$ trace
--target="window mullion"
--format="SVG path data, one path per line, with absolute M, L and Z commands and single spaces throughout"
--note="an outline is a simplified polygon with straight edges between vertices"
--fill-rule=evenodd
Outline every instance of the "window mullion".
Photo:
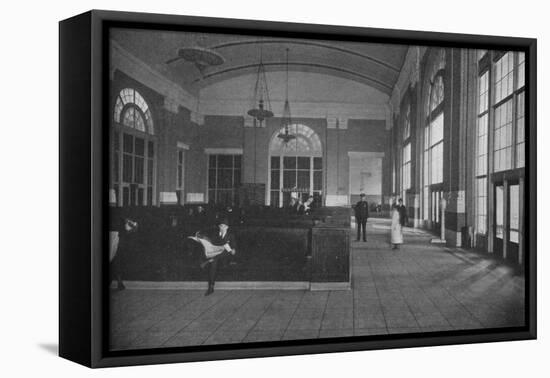
M 115 128 L 115 132 L 118 133 L 118 147 L 117 145 L 118 151 L 118 190 L 117 197 L 118 201 L 117 205 L 122 207 L 123 203 L 122 201 L 123 183 L 123 157 L 124 153 L 122 149 L 123 145 L 122 142 L 124 133 Z
M 215 177 L 214 194 L 214 203 L 218 202 L 217 201 L 218 195 L 218 155 L 215 155 L 215 163 L 214 167 L 215 173 Z
M 151 205 L 147 202 L 148 196 L 148 189 L 149 185 L 148 178 L 148 167 L 149 163 L 148 152 L 148 142 L 146 138 L 144 141 L 144 154 L 143 161 L 144 159 L 143 170 L 143 177 L 144 193 L 143 197 L 142 204 L 149 205 Z
M 130 183 L 133 184 L 135 183 L 135 179 L 134 175 L 135 171 L 135 162 L 136 164 L 135 157 L 135 136 L 133 135 L 131 136 L 132 140 L 132 151 L 130 154 L 131 159 L 132 163 L 131 172 Z
M 514 67 L 513 71 L 514 75 L 513 85 L 512 116 L 512 161 L 511 168 L 518 168 L 517 159 L 517 148 L 516 150 L 517 142 L 518 122 L 517 118 L 518 108 L 518 78 L 519 72 L 518 62 L 519 60 L 518 53 L 514 53 Z
M 281 207 L 283 202 L 283 174 L 284 170 L 283 163 L 283 155 L 282 153 L 280 157 L 279 155 L 279 207 Z
M 235 170 L 236 172 L 235 165 L 236 155 L 233 155 L 232 159 L 231 176 L 232 185 L 231 192 L 231 198 L 232 205 L 233 207 L 233 203 L 235 194 L 236 187 L 235 184 Z
M 314 157 L 310 156 L 310 166 L 309 171 L 310 185 L 309 194 L 312 195 L 313 193 L 313 158 Z
M 295 172 L 294 170 L 295 176 L 295 187 L 298 189 L 302 189 L 298 187 L 298 156 L 296 156 L 295 159 Z M 297 148 L 296 154 L 298 154 L 298 150 Z

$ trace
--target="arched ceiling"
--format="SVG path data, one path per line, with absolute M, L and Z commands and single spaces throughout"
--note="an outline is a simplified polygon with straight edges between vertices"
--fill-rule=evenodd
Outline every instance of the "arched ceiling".
M 397 45 L 316 40 L 290 39 L 232 35 L 208 34 L 199 34 L 180 32 L 122 29 L 112 29 L 111 38 L 129 52 L 182 87 L 194 92 L 214 84 L 237 77 L 255 74 L 261 54 L 267 72 L 285 71 L 286 49 L 289 48 L 289 72 L 307 72 L 331 76 L 348 80 L 368 86 L 390 95 L 397 80 L 407 52 L 407 45 Z M 179 48 L 196 44 L 212 49 L 224 57 L 225 61 L 222 65 L 205 68 L 202 73 L 191 63 L 181 60 L 170 63 L 165 63 L 175 57 Z
M 342 103 L 377 104 L 387 104 L 389 97 L 386 93 L 370 86 L 336 76 L 328 76 L 324 74 L 312 72 L 297 72 L 291 71 L 289 75 L 288 92 L 291 103 L 297 101 L 315 103 L 337 102 Z M 200 90 L 200 100 L 208 99 L 213 100 L 239 100 L 249 102 L 253 102 L 251 95 L 254 91 L 256 76 L 253 72 L 236 77 L 231 77 L 222 81 L 214 82 Z M 270 100 L 272 104 L 278 103 L 283 104 L 286 96 L 286 72 L 278 72 L 267 72 L 266 77 L 268 84 Z

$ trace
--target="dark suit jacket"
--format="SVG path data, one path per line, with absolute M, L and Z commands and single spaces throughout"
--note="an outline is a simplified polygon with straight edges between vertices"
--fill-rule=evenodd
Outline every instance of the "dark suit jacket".
M 366 201 L 358 201 L 354 208 L 356 221 L 357 220 L 367 220 L 367 219 L 369 215 L 368 202 Z
M 236 249 L 236 241 L 233 233 L 228 229 L 223 237 L 222 238 L 219 234 L 219 229 L 214 233 L 212 234 L 211 241 L 214 245 L 222 245 L 229 244 L 229 245 L 232 249 Z
M 313 204 L 312 202 L 308 208 L 307 209 L 305 204 L 303 204 L 299 205 L 297 209 L 297 214 L 300 215 L 307 215 L 311 214 L 313 206 Z
M 300 204 L 296 203 L 292 205 L 289 204 L 287 207 L 287 209 L 288 213 L 293 214 L 297 214 L 299 205 Z
M 400 221 L 401 226 L 405 226 L 407 224 L 408 220 L 408 216 L 406 207 L 403 205 L 397 205 L 397 209 L 399 213 Z

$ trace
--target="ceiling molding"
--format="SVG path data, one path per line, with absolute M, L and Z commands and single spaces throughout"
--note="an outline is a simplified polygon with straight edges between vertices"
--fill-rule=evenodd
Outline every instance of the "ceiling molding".
M 416 46 L 409 46 L 403 65 L 398 78 L 393 88 L 390 99 L 392 110 L 395 115 L 399 115 L 401 102 L 403 95 L 406 93 L 409 86 L 413 87 L 420 81 L 420 62 L 427 49 L 426 47 Z
M 366 54 L 364 54 L 351 50 L 337 46 L 312 41 L 308 41 L 287 39 L 273 39 L 269 40 L 263 39 L 257 39 L 255 40 L 249 40 L 233 41 L 210 46 L 213 49 L 220 49 L 228 47 L 232 47 L 241 45 L 258 44 L 276 44 L 299 45 L 311 46 L 334 50 L 347 54 L 359 57 L 398 73 L 400 72 L 400 68 Z
M 382 158 L 386 157 L 384 152 L 380 152 L 360 151 L 348 151 L 348 157 L 353 158 L 360 158 L 358 159 L 367 158 Z
M 331 115 L 327 115 L 326 119 L 327 123 L 327 128 L 330 129 L 336 129 L 340 130 L 343 129 L 347 129 L 348 127 L 349 118 L 345 118 L 340 115 L 336 115 L 329 114 Z
M 190 118 L 192 122 L 193 122 L 200 126 L 204 125 L 204 114 L 198 112 L 192 111 L 191 114 Z
M 242 155 L 243 153 L 243 148 L 204 148 L 204 150 L 205 154 L 212 155 L 222 154 L 229 155 Z
M 189 148 L 190 148 L 188 144 L 178 141 L 177 144 L 177 148 L 183 149 L 185 150 L 189 150 Z
M 197 98 L 194 96 L 147 64 L 122 47 L 119 43 L 111 39 L 110 73 L 118 69 L 134 79 L 149 87 L 165 97 L 165 107 L 172 112 L 179 106 L 184 107 L 191 111 L 197 107 Z

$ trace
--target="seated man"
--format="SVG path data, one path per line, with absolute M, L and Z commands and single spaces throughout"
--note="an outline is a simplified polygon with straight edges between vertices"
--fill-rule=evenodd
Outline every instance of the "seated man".
M 306 201 L 306 202 L 301 205 L 298 209 L 298 214 L 301 215 L 310 215 L 313 207 L 314 197 L 310 195 Z
M 201 264 L 201 268 L 208 267 L 208 288 L 205 294 L 207 296 L 213 293 L 214 288 L 218 262 L 230 255 L 235 255 L 236 251 L 236 242 L 233 234 L 229 232 L 229 222 L 226 218 L 222 218 L 217 222 L 218 230 L 214 234 L 209 237 L 199 233 L 190 238 L 201 243 L 204 247 L 206 260 Z
M 289 203 L 287 207 L 287 212 L 290 214 L 296 214 L 298 210 L 299 203 L 297 199 L 298 198 L 296 198 L 292 196 Z
M 202 220 L 206 219 L 207 215 L 206 211 L 203 206 L 199 205 L 196 209 L 194 216 L 195 215 L 197 219 L 201 219 Z

